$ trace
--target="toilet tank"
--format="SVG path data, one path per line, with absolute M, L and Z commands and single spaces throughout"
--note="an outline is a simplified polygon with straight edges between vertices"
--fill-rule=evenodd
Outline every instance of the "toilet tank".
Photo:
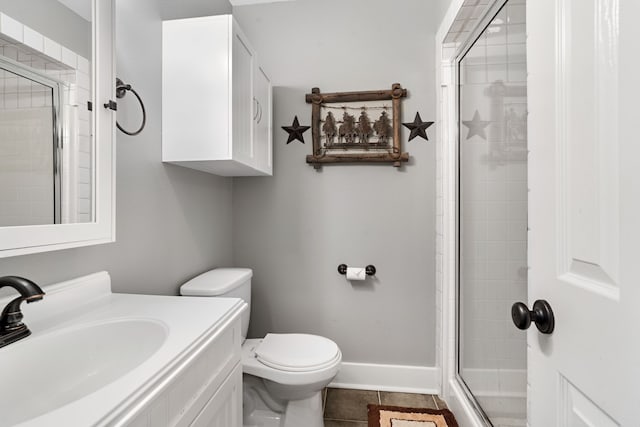
M 218 268 L 203 273 L 187 282 L 180 287 L 180 293 L 184 296 L 215 297 L 230 297 L 239 298 L 245 301 L 249 305 L 248 309 L 244 311 L 241 318 L 242 338 L 246 338 L 250 319 L 251 299 L 251 286 L 252 270 L 245 268 Z

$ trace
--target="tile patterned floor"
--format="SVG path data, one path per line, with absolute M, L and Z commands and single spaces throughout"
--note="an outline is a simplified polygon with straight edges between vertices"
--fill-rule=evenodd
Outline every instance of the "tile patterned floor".
M 325 427 L 367 427 L 367 404 L 373 404 L 438 409 L 446 408 L 446 404 L 437 396 L 431 395 L 362 390 L 340 389 L 329 388 L 324 390 L 324 409 Z

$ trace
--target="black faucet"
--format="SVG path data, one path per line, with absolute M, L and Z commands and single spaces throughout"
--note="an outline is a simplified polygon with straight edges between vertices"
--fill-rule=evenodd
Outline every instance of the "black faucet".
M 19 297 L 14 299 L 8 303 L 0 315 L 0 348 L 17 341 L 30 335 L 31 333 L 24 323 L 21 322 L 23 316 L 20 309 L 20 305 L 24 300 L 28 303 L 41 300 L 45 293 L 37 284 L 27 279 L 16 276 L 0 277 L 0 288 L 7 286 L 12 287 L 20 293 Z

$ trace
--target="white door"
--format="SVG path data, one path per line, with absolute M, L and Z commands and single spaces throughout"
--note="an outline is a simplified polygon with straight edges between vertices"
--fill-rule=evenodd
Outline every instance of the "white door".
M 547 300 L 555 313 L 555 329 L 551 335 L 541 334 L 533 325 L 528 332 L 528 375 L 529 425 L 533 427 L 566 426 L 579 427 L 640 426 L 640 251 L 637 246 L 640 241 L 640 88 L 640 0 L 532 0 L 527 2 L 527 40 L 529 115 L 529 294 L 529 305 L 539 299 Z

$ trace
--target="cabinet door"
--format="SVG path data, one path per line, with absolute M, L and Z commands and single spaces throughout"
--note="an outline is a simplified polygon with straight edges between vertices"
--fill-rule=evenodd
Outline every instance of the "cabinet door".
M 261 67 L 257 66 L 255 69 L 254 84 L 254 105 L 256 109 L 254 123 L 254 149 L 255 165 L 256 169 L 269 175 L 272 175 L 272 86 L 269 78 Z
M 226 16 L 215 16 L 203 18 L 163 21 L 162 90 L 162 149 L 163 161 L 179 162 L 186 161 L 196 162 L 231 159 L 232 151 L 229 128 L 231 115 L 230 107 L 231 81 L 229 52 L 231 19 Z
M 233 21 L 232 44 L 232 111 L 233 117 L 232 136 L 232 159 L 253 166 L 254 162 L 253 137 L 253 119 L 254 115 L 253 98 L 253 82 L 254 52 L 235 20 Z
M 242 368 L 239 363 L 207 404 L 191 425 L 191 427 L 242 427 Z

